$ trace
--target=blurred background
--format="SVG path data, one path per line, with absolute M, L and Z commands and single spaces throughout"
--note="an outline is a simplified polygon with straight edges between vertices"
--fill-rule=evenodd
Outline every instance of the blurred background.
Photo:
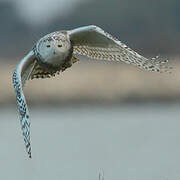
M 179 49 L 180 43 L 180 0 L 174 0 L 70 0 L 0 0 L 0 83 L 0 179 L 45 179 L 64 179 L 93 180 L 98 179 L 98 173 L 104 170 L 104 178 L 108 180 L 123 179 L 128 180 L 139 179 L 162 180 L 167 179 L 172 180 L 180 178 L 180 123 L 179 119 L 180 115 L 180 53 Z M 42 36 L 53 31 L 70 29 L 91 24 L 99 26 L 145 57 L 151 58 L 157 55 L 165 59 L 169 59 L 169 64 L 173 67 L 172 74 L 164 73 L 163 74 L 148 72 L 123 63 L 89 61 L 85 60 L 77 63 L 58 76 L 51 79 L 35 80 L 27 82 L 24 92 L 28 103 L 31 117 L 32 155 L 32 160 L 28 160 L 21 133 L 12 81 L 12 74 L 16 65 Z

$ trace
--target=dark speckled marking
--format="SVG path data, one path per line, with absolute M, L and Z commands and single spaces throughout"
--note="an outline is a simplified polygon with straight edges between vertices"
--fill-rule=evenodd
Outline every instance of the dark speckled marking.
M 18 107 L 19 115 L 20 113 L 20 118 L 21 128 L 23 132 L 24 142 L 25 142 L 26 150 L 29 156 L 30 159 L 31 157 L 31 153 L 30 136 L 30 123 L 28 111 L 27 105 L 23 94 L 20 78 L 19 80 L 16 69 L 13 74 L 13 82 L 14 88 L 16 95 L 16 99 Z

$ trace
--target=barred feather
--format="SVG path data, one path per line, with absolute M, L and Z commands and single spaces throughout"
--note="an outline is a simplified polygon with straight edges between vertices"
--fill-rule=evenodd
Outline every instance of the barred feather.
M 88 27 L 78 28 L 69 32 L 71 38 L 74 45 L 74 50 L 73 52 L 74 56 L 82 55 L 87 57 L 91 59 L 99 60 L 118 61 L 122 61 L 128 64 L 132 64 L 146 70 L 158 72 L 170 72 L 171 67 L 169 67 L 162 64 L 169 62 L 166 60 L 161 60 L 157 58 L 148 59 L 140 55 L 136 52 L 118 40 L 108 33 L 104 31 L 100 28 L 96 26 L 86 26 Z

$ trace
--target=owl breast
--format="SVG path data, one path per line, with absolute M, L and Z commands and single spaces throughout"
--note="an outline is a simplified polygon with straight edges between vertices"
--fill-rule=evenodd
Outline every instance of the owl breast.
M 43 67 L 47 69 L 55 69 L 59 70 L 63 68 L 64 64 L 67 64 L 71 61 L 73 49 L 71 42 L 69 39 L 69 37 L 66 32 L 55 32 L 45 36 L 38 41 L 34 48 L 34 51 L 36 55 L 38 64 Z

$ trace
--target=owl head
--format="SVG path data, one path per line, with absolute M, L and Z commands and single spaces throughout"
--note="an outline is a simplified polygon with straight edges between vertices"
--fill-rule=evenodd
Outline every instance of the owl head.
M 37 58 L 39 63 L 44 65 L 48 65 L 48 67 L 49 69 L 49 66 L 56 67 L 60 67 L 65 62 L 68 57 L 72 55 L 72 46 L 68 36 L 66 32 L 54 32 L 52 33 L 47 35 L 40 39 L 37 43 L 34 48 L 36 54 L 38 58 Z

